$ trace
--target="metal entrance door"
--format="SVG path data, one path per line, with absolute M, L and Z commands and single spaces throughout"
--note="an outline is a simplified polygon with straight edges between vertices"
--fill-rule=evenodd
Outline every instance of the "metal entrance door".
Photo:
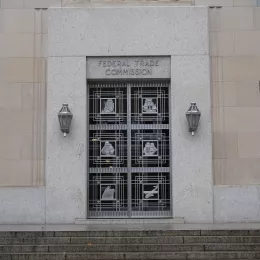
M 171 217 L 171 184 L 170 161 L 169 102 L 169 81 L 157 81 L 149 82 L 88 82 L 88 101 L 89 105 L 88 122 L 88 147 L 89 151 L 88 168 L 88 217 L 95 218 L 166 217 Z

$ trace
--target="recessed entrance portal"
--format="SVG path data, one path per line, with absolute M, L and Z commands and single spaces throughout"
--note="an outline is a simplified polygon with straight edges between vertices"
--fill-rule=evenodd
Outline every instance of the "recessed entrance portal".
M 89 149 L 88 170 L 88 217 L 93 218 L 117 218 L 150 217 L 171 217 L 171 184 L 170 163 L 169 98 L 169 80 L 123 81 L 96 81 L 88 81 L 88 145 Z
M 218 193 L 212 179 L 212 125 L 210 90 L 210 63 L 208 48 L 208 8 L 179 8 L 168 6 L 155 8 L 151 6 L 125 6 L 112 8 L 67 8 L 50 9 L 48 65 L 46 152 L 46 188 L 42 187 L 33 192 L 40 207 L 36 207 L 36 221 L 50 224 L 99 223 L 94 220 L 83 222 L 88 218 L 144 218 L 151 217 L 184 218 L 186 223 L 213 223 L 214 219 L 213 209 L 220 213 L 215 216 L 216 220 L 221 220 L 222 193 Z M 197 102 L 201 114 L 200 127 L 193 138 L 189 132 L 185 114 L 191 102 Z M 62 138 L 57 115 L 63 103 L 67 103 L 73 114 L 73 118 L 70 131 L 66 138 Z M 128 223 L 146 223 L 144 219 Z M 27 197 L 32 193 L 31 189 L 23 194 Z M 157 219 L 148 222 L 158 223 Z M 20 200 L 14 200 L 18 206 Z M 166 98 L 161 97 L 165 92 Z M 168 118 L 170 111 L 170 123 Z

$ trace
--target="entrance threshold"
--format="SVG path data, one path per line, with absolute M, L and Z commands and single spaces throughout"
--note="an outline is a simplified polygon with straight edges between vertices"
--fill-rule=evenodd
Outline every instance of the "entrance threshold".
M 171 218 L 167 219 L 163 218 L 165 219 L 77 219 L 75 220 L 75 224 L 83 224 L 87 225 L 90 224 L 92 225 L 99 224 L 97 225 L 102 224 L 106 225 L 111 224 L 115 225 L 118 224 L 184 224 L 184 218 Z
M 260 223 L 231 223 L 223 224 L 219 223 L 211 224 L 189 224 L 185 223 L 186 224 L 142 224 L 124 225 L 126 224 L 118 225 L 110 225 L 112 224 L 104 225 L 100 225 L 72 224 L 42 224 L 14 225 L 7 224 L 5 225 L 0 225 L 0 232 L 17 232 L 30 231 L 34 232 L 39 231 L 43 232 L 44 231 L 114 231 L 153 230 L 159 230 L 163 231 L 176 230 L 218 230 L 222 231 L 227 230 L 260 230 Z

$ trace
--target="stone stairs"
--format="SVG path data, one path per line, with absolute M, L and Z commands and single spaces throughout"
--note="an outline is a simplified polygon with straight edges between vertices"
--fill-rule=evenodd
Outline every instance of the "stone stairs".
M 127 259 L 131 260 L 138 259 L 146 260 L 151 259 L 194 259 L 198 260 L 203 259 L 260 259 L 260 230 L 155 230 L 135 230 L 131 231 L 50 231 L 42 232 L 38 231 L 34 232 L 0 232 L 0 260 L 88 260 L 101 259 L 105 260 L 120 259 Z

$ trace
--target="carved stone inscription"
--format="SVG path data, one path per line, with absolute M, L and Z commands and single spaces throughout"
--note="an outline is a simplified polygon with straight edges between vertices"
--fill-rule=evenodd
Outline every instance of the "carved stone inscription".
M 97 57 L 93 58 L 87 58 L 87 79 L 120 78 L 170 78 L 170 57 L 109 57 Z

